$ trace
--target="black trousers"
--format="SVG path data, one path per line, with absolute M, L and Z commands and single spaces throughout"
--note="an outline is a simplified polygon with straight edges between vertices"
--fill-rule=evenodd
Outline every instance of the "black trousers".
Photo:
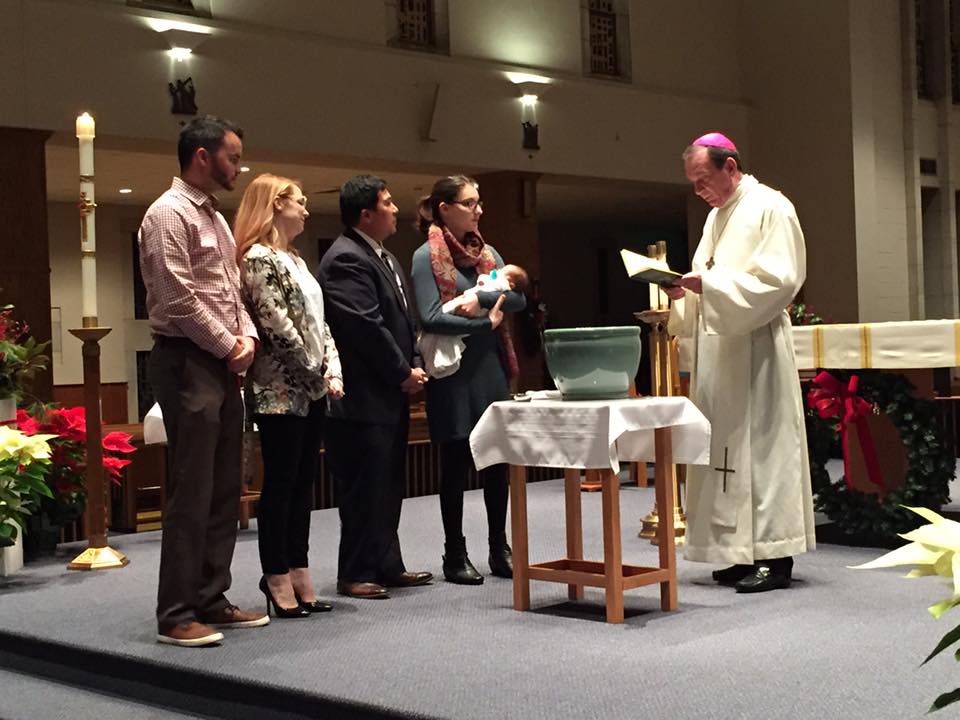
M 468 439 L 459 439 L 440 443 L 441 472 L 440 497 L 441 514 L 445 536 L 448 543 L 457 542 L 463 535 L 463 497 L 470 471 L 474 466 Z M 488 538 L 494 545 L 505 538 L 506 517 L 509 494 L 509 484 L 508 465 L 498 464 L 480 471 L 488 523 Z
M 405 460 L 410 416 L 404 414 L 402 421 L 393 425 L 384 425 L 333 418 L 328 418 L 325 436 L 325 452 L 335 484 L 341 525 L 338 572 L 338 579 L 347 582 L 385 582 L 405 572 L 398 535 L 398 529 L 405 486 Z
M 288 414 L 257 414 L 256 421 L 259 430 L 264 471 L 263 484 L 257 514 L 259 553 L 263 574 L 285 574 L 292 568 L 308 568 L 308 549 L 311 512 L 313 508 L 313 488 L 319 465 L 319 452 L 325 413 L 325 400 L 312 402 L 307 417 Z
M 148 377 L 161 408 L 168 442 L 167 453 L 168 465 L 160 560 L 157 617 L 159 629 L 165 631 L 180 623 L 197 619 L 198 615 L 223 608 L 228 604 L 224 594 L 231 584 L 230 568 L 236 539 L 241 487 L 242 405 L 238 377 L 228 370 L 225 360 L 216 358 L 187 339 L 158 337 L 149 359 Z

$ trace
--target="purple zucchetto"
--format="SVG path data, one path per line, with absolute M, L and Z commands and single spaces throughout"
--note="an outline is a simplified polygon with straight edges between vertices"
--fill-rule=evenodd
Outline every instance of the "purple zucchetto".
M 699 137 L 691 142 L 691 146 L 714 147 L 725 149 L 734 152 L 738 152 L 735 144 L 727 137 L 721 133 L 717 132 L 709 132 Z

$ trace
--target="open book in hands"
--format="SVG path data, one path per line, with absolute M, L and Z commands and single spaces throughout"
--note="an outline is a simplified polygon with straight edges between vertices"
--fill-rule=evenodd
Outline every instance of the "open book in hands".
M 681 274 L 670 270 L 666 262 L 657 260 L 622 248 L 621 257 L 629 277 L 633 279 L 663 286 L 673 286 L 682 276 Z

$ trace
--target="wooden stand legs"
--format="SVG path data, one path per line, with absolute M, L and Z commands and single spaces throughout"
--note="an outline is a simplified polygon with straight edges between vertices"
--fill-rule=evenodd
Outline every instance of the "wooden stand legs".
M 530 565 L 529 560 L 526 491 L 526 467 L 510 466 L 511 516 L 513 548 L 513 608 L 527 611 L 530 607 L 530 580 L 566 583 L 570 600 L 583 600 L 585 586 L 603 587 L 606 597 L 606 621 L 621 624 L 624 620 L 624 590 L 656 583 L 660 585 L 661 608 L 667 612 L 678 607 L 675 547 L 674 500 L 670 473 L 672 448 L 670 428 L 655 429 L 655 444 L 657 464 L 656 485 L 656 500 L 662 514 L 658 528 L 659 538 L 659 564 L 656 568 L 624 565 L 622 561 L 619 477 L 609 470 L 598 471 L 602 484 L 602 501 L 604 562 L 584 561 L 580 484 L 580 469 L 568 469 L 564 471 L 566 558 Z
M 513 588 L 514 610 L 527 610 L 530 606 L 529 575 L 529 559 L 527 529 L 526 483 L 526 468 L 522 466 L 516 466 L 510 465 L 509 472 L 511 509 L 513 576 Z

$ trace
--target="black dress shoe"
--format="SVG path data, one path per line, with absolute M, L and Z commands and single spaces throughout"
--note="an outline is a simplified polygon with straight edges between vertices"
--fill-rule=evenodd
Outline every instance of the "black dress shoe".
M 722 585 L 733 585 L 753 572 L 755 566 L 751 564 L 737 564 L 720 570 L 712 571 L 712 579 Z
M 337 580 L 337 593 L 343 595 L 363 599 L 384 599 L 389 598 L 389 594 L 386 588 L 379 584 L 371 582 L 353 582 Z
M 433 579 L 432 573 L 424 571 L 416 572 L 409 572 L 405 571 L 396 576 L 385 580 L 383 584 L 389 587 L 408 587 L 419 586 L 427 584 Z
M 300 596 L 295 591 L 295 597 L 299 605 L 310 613 L 330 612 L 334 607 L 329 603 L 323 601 L 317 600 L 308 603 L 302 600 Z
M 266 598 L 266 603 L 267 615 L 269 616 L 272 605 L 275 616 L 279 619 L 288 619 L 309 617 L 309 612 L 299 604 L 293 608 L 286 608 L 278 604 L 276 599 L 267 583 L 266 577 L 262 576 L 259 584 L 259 588 Z
M 775 559 L 756 561 L 753 572 L 736 583 L 735 588 L 737 593 L 752 593 L 763 592 L 778 589 L 790 588 L 792 572 L 792 558 L 779 558 Z

